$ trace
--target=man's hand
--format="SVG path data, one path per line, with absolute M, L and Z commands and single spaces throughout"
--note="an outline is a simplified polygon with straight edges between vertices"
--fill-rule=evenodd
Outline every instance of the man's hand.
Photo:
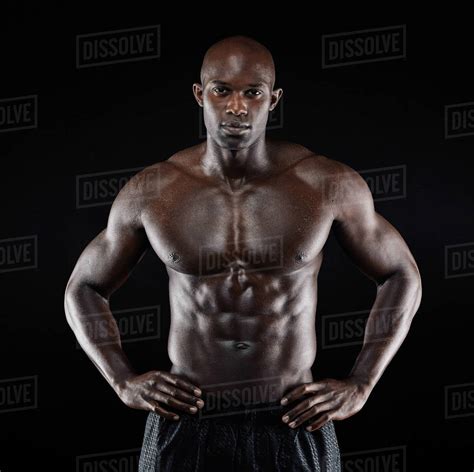
M 163 408 L 163 404 L 171 408 L 191 413 L 197 413 L 196 405 L 201 409 L 204 405 L 204 401 L 197 397 L 201 396 L 202 392 L 200 388 L 171 373 L 163 371 L 151 371 L 141 375 L 136 375 L 128 378 L 119 384 L 116 389 L 119 398 L 128 406 L 135 409 L 140 409 L 152 411 L 168 419 L 179 420 L 179 416 L 174 412 Z
M 286 405 L 299 400 L 295 407 L 287 412 L 282 418 L 283 421 L 293 428 L 299 427 L 302 423 L 309 420 L 309 424 L 306 428 L 309 432 L 321 427 L 330 420 L 341 420 L 350 417 L 359 411 L 365 403 L 369 394 L 369 389 L 361 382 L 352 377 L 342 380 L 330 379 L 326 379 L 316 382 L 307 383 L 300 385 L 285 395 L 281 400 L 281 404 Z

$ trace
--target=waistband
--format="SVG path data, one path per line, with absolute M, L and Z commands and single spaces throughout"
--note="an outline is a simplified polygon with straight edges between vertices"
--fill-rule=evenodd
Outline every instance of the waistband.
M 206 404 L 194 414 L 184 413 L 187 418 L 193 418 L 197 420 L 210 420 L 220 422 L 231 422 L 254 421 L 270 423 L 279 422 L 283 424 L 281 418 L 286 411 L 289 411 L 290 407 L 281 405 L 279 400 L 275 401 L 256 403 L 251 403 L 236 405 L 210 405 Z

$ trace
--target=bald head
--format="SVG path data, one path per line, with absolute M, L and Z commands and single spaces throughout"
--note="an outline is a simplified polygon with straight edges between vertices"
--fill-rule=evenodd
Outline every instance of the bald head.
M 207 51 L 203 60 L 200 77 L 203 85 L 212 78 L 220 76 L 227 71 L 237 74 L 244 72 L 250 72 L 259 77 L 268 84 L 272 91 L 275 81 L 275 68 L 273 58 L 269 50 L 263 45 L 254 39 L 244 36 L 232 36 L 219 41 L 211 46 Z

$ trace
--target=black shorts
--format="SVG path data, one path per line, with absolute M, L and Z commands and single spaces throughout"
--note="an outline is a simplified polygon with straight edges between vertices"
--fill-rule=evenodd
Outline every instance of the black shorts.
M 148 413 L 139 464 L 139 472 L 163 471 L 170 472 L 195 472 L 220 470 L 224 472 L 277 471 L 339 472 L 341 468 L 340 452 L 332 420 L 318 430 L 310 432 L 305 429 L 307 422 L 294 429 L 282 422 L 281 417 L 292 408 L 274 402 L 262 404 L 238 413 L 218 413 L 201 410 L 194 414 L 179 412 L 180 419 L 176 421 L 167 419 L 153 412 Z

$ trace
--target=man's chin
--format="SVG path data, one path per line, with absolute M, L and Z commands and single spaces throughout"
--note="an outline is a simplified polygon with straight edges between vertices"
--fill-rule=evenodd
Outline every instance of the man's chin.
M 225 138 L 221 137 L 217 141 L 220 147 L 230 150 L 241 150 L 250 147 L 251 142 L 247 139 L 241 139 L 243 138 L 238 136 L 234 137 L 226 137 Z

